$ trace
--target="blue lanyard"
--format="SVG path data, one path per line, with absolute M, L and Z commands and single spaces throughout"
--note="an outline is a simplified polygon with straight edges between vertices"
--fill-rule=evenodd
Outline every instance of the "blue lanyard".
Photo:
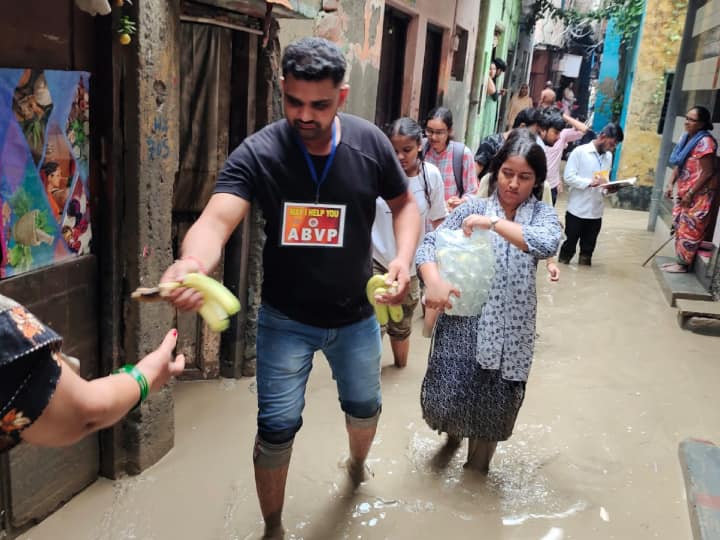
M 331 166 L 335 156 L 337 147 L 336 138 L 336 129 L 335 120 L 333 120 L 332 129 L 332 135 L 331 150 L 320 178 L 318 178 L 317 171 L 309 153 L 305 145 L 298 135 L 298 141 L 307 164 L 313 181 L 316 185 L 316 195 L 315 202 L 319 203 L 320 188 L 327 178 Z
M 599 165 L 601 168 L 602 170 L 603 164 L 602 157 L 599 152 L 596 152 L 596 157 L 599 163 Z

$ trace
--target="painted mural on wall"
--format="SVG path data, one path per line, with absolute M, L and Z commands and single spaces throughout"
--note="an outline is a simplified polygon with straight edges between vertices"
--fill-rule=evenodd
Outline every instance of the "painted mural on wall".
M 89 72 L 24 69 L 0 69 L 0 206 L 2 217 L 0 232 L 0 278 L 12 276 L 82 254 L 89 253 L 92 236 L 90 221 L 88 180 L 89 172 Z

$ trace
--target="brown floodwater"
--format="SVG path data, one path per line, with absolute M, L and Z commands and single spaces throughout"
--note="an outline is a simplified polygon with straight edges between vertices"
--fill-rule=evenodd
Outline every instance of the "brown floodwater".
M 720 440 L 720 406 L 716 390 L 720 376 L 719 339 L 693 334 L 678 328 L 675 311 L 665 302 L 651 269 L 639 266 L 663 237 L 645 232 L 647 213 L 608 210 L 592 267 L 562 266 L 561 282 L 551 285 L 541 264 L 538 275 L 538 341 L 525 401 L 512 439 L 500 444 L 487 477 L 463 469 L 465 447 L 452 456 L 439 455 L 444 438 L 428 429 L 421 416 L 418 396 L 430 341 L 421 337 L 421 320 L 416 320 L 408 368 L 395 370 L 386 341 L 383 374 L 384 409 L 369 463 L 374 476 L 352 494 L 340 464 L 347 455 L 347 442 L 334 384 L 324 359 L 318 356 L 308 389 L 304 426 L 296 440 L 289 477 L 284 516 L 288 539 L 531 539 L 535 540 L 682 539 L 691 537 L 683 480 L 677 457 L 678 442 L 689 436 Z M 253 379 L 176 384 L 176 448 L 143 475 L 115 481 L 101 479 L 21 538 L 25 540 L 68 538 L 75 540 L 258 539 L 263 531 L 250 464 L 256 408 Z

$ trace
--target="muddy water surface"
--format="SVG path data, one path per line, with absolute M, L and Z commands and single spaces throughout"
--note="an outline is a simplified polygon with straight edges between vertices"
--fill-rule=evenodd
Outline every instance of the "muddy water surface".
M 639 266 L 658 241 L 644 231 L 648 214 L 614 210 L 607 213 L 593 267 L 562 266 L 561 283 L 549 284 L 542 264 L 538 276 L 538 342 L 527 394 L 513 437 L 499 446 L 488 478 L 463 470 L 464 447 L 452 455 L 442 454 L 443 437 L 429 430 L 420 416 L 419 390 L 430 341 L 422 338 L 417 320 L 408 368 L 401 371 L 391 367 L 390 352 L 386 342 L 383 374 L 384 410 L 369 464 L 374 476 L 352 495 L 340 464 L 347 455 L 344 425 L 331 375 L 322 357 L 318 356 L 308 392 L 304 426 L 297 438 L 288 483 L 285 512 L 288 539 L 583 539 L 683 539 L 691 537 L 676 445 L 687 435 L 720 440 L 720 410 L 716 389 L 720 374 L 719 339 L 680 331 L 651 271 Z M 26 540 L 217 539 L 259 539 L 262 526 L 256 499 L 250 459 L 256 410 L 253 380 L 177 384 L 176 388 L 176 446 L 172 453 L 143 475 L 118 481 L 100 480 L 22 538 Z

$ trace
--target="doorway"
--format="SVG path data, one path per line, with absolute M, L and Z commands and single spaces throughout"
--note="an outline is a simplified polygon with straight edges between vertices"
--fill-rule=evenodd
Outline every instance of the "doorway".
M 428 23 L 426 42 L 419 109 L 419 116 L 418 120 L 423 124 L 431 110 L 437 105 L 438 93 L 438 83 L 441 60 L 443 29 Z
M 181 25 L 180 70 L 180 144 L 179 169 L 174 183 L 172 236 L 174 256 L 178 258 L 184 236 L 203 210 L 213 192 L 216 180 L 228 155 L 254 128 L 254 116 L 249 113 L 248 103 L 254 100 L 255 71 L 258 41 L 255 33 L 241 31 L 226 27 L 197 22 L 192 15 L 184 14 Z M 216 379 L 221 373 L 221 336 L 211 331 L 197 314 L 177 312 L 177 326 L 180 337 L 178 347 L 185 351 L 186 367 L 183 379 Z M 240 298 L 246 297 L 242 272 L 247 266 L 242 264 L 243 243 L 247 238 L 241 225 L 228 243 L 222 259 L 212 277 L 225 283 Z M 222 336 L 223 364 L 243 363 L 240 354 L 244 346 L 244 311 L 231 320 L 231 327 Z
M 408 25 L 410 18 L 403 13 L 390 7 L 385 7 L 382 48 L 381 54 L 375 122 L 377 126 L 384 130 L 401 115 L 403 83 L 404 77 L 404 63 L 406 51 Z

